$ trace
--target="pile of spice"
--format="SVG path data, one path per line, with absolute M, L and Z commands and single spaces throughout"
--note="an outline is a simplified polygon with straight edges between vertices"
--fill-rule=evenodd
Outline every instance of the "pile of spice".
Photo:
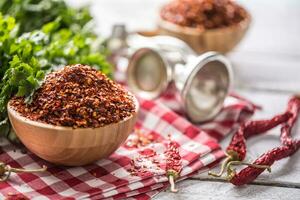
M 246 10 L 231 0 L 174 0 L 163 7 L 160 14 L 163 19 L 178 25 L 196 28 L 203 30 L 208 29 L 212 29 L 225 27 L 237 24 L 242 21 L 248 16 Z
M 85 128 L 89 127 L 94 128 L 103 126 L 109 124 L 118 122 L 132 115 L 136 110 L 133 96 L 120 86 L 111 80 L 102 73 L 88 66 L 77 64 L 78 65 L 65 66 L 62 70 L 51 73 L 47 76 L 45 81 L 40 88 L 36 91 L 30 104 L 26 104 L 24 97 L 13 97 L 10 104 L 13 108 L 23 116 L 32 120 L 46 123 L 54 125 L 65 126 L 76 128 L 80 127 Z

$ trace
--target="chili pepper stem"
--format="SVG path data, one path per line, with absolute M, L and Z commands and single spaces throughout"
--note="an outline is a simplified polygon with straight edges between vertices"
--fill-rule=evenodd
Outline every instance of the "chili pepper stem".
M 170 175 L 169 177 L 168 175 L 168 179 L 171 186 L 170 187 L 170 191 L 174 193 L 178 192 L 178 189 L 175 188 L 175 183 L 174 176 Z
M 31 173 L 38 172 L 43 172 L 47 170 L 47 166 L 43 165 L 42 168 L 38 169 L 28 169 L 14 168 L 10 168 L 10 171 L 16 173 L 25 172 L 29 172 L 29 173 L 33 172 Z
M 5 166 L 1 165 L 1 171 L 0 178 L 0 182 L 6 181 L 9 177 L 11 174 L 10 166 L 6 167 L 8 166 Z M 7 175 L 6 173 L 7 171 Z
M 232 161 L 228 163 L 227 168 L 227 174 L 226 178 L 229 182 L 236 174 L 236 170 L 231 167 L 233 165 L 245 165 L 253 167 L 263 169 L 267 169 L 270 173 L 271 171 L 271 170 L 270 166 L 266 165 L 261 165 L 248 163 L 241 161 Z
M 227 155 L 226 159 L 223 161 L 220 172 L 219 173 L 215 173 L 211 171 L 208 172 L 208 175 L 215 177 L 221 177 L 222 175 L 225 171 L 227 167 L 227 164 L 233 159 L 232 156 L 228 155 Z
M 261 165 L 248 163 L 241 161 L 232 161 L 228 163 L 228 167 L 231 167 L 231 165 L 245 165 L 250 166 L 255 168 L 266 169 L 269 171 L 267 172 L 271 172 L 271 167 L 268 165 Z
M 47 170 L 47 168 L 48 167 L 44 166 L 40 169 L 31 169 L 33 170 L 27 169 L 17 168 L 13 168 L 9 165 L 7 165 L 4 163 L 0 163 L 0 182 L 6 181 L 10 176 L 12 172 L 17 173 L 26 172 L 30 173 L 39 172 L 43 172 Z

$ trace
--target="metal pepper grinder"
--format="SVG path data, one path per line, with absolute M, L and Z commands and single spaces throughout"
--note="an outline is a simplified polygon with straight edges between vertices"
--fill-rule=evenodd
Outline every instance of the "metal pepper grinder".
M 216 52 L 208 52 L 198 56 L 186 43 L 176 38 L 168 36 L 161 36 L 145 37 L 138 34 L 132 34 L 127 36 L 127 43 L 129 47 L 128 51 L 127 84 L 135 94 L 147 99 L 153 99 L 158 97 L 164 93 L 171 84 L 175 85 L 181 97 L 183 107 L 190 120 L 194 122 L 203 122 L 212 119 L 221 109 L 227 96 L 233 80 L 232 68 L 230 63 L 226 57 Z

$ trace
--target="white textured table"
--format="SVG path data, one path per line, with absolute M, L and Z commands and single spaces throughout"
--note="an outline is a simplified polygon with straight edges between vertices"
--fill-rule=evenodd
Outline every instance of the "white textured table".
M 257 119 L 265 117 L 269 117 L 284 110 L 289 96 L 294 92 L 300 92 L 300 41 L 299 37 L 300 29 L 300 0 L 253 0 L 249 1 L 245 0 L 238 1 L 246 6 L 252 15 L 253 19 L 252 27 L 244 40 L 233 52 L 228 55 L 234 65 L 234 69 L 236 76 L 236 90 L 249 99 L 263 106 L 263 111 L 256 113 L 254 117 Z M 299 152 L 291 158 L 276 163 L 272 169 L 272 173 L 265 172 L 251 185 L 238 188 L 223 182 L 219 182 L 209 179 L 206 174 L 197 175 L 178 184 L 180 192 L 176 194 L 169 193 L 168 191 L 160 193 L 155 199 L 219 199 L 242 200 L 262 199 L 266 200 L 271 199 L 289 199 L 293 200 L 300 199 L 300 154 Z M 155 22 L 157 18 L 157 9 L 167 0 L 88 0 L 92 5 L 92 11 L 96 18 L 97 26 L 97 30 L 103 35 L 109 34 L 112 24 L 117 23 L 126 23 L 130 30 L 145 29 L 150 29 L 155 27 Z M 279 145 L 278 135 L 280 130 L 274 129 L 267 135 L 251 139 L 248 143 L 250 151 L 249 160 L 254 159 L 262 153 L 271 148 Z M 88 2 L 85 0 L 68 0 L 74 5 Z M 228 144 L 230 137 L 221 142 L 224 147 Z M 300 136 L 300 129 L 298 129 L 298 136 Z

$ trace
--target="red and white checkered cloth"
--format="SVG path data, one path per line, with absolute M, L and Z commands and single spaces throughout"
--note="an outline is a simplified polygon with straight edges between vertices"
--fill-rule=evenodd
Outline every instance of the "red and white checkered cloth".
M 62 167 L 51 164 L 39 158 L 30 152 L 24 153 L 4 139 L 2 138 L 0 152 L 0 161 L 15 167 L 21 167 L 33 169 L 38 168 L 44 165 L 48 166 L 48 171 L 41 173 L 29 173 L 13 174 L 7 182 L 0 183 L 0 200 L 10 195 L 21 193 L 31 199 L 41 200 L 46 199 L 100 199 L 104 198 L 113 199 L 122 199 L 126 198 L 139 199 L 149 199 L 160 191 L 168 187 L 167 177 L 162 173 L 150 173 L 145 176 L 133 176 L 128 171 L 131 167 L 130 161 L 146 146 L 139 149 L 130 149 L 122 146 L 113 154 L 109 158 L 100 160 L 93 164 L 82 167 Z M 180 179 L 184 179 L 200 171 L 204 171 L 218 162 L 224 155 L 217 142 L 226 135 L 236 126 L 251 116 L 255 110 L 255 106 L 248 101 L 232 96 L 227 98 L 224 108 L 220 113 L 213 121 L 203 124 L 198 127 L 190 123 L 185 117 L 181 116 L 180 107 L 175 97 L 170 94 L 166 95 L 155 101 L 140 100 L 140 112 L 137 124 L 136 126 L 145 134 L 151 133 L 162 140 L 167 140 L 167 135 L 171 134 L 172 139 L 180 145 L 179 150 L 183 160 L 183 168 Z M 164 152 L 165 148 L 164 142 L 154 143 L 154 147 L 157 152 Z M 176 110 L 179 114 L 166 107 L 168 106 Z

